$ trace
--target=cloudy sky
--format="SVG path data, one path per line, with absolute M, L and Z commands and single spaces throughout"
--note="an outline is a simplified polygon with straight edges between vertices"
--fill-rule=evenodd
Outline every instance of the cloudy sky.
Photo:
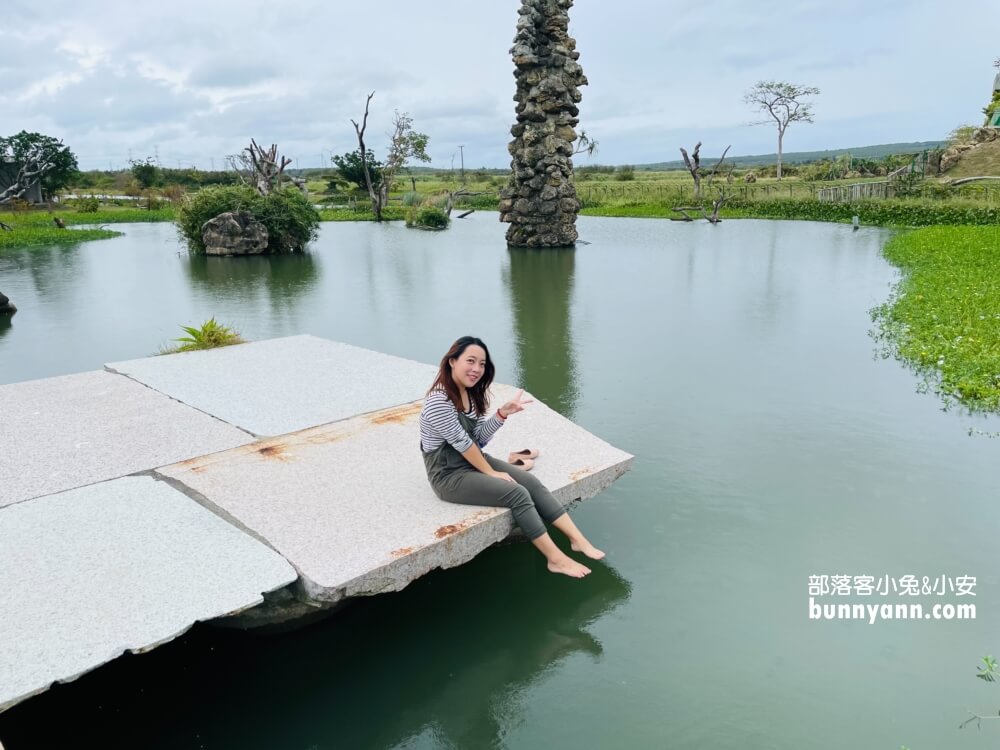
M 513 117 L 511 45 L 520 0 L 384 0 L 378 3 L 332 1 L 178 0 L 162 3 L 6 0 L 0 28 L 0 136 L 26 129 L 59 137 L 75 151 L 82 169 L 121 167 L 129 159 L 157 155 L 164 166 L 221 167 L 225 155 L 237 152 L 253 137 L 310 167 L 357 146 L 349 119 L 361 116 L 366 93 L 375 90 L 369 129 L 371 146 L 382 153 L 394 107 L 412 114 L 417 129 L 429 134 L 434 167 L 459 166 L 459 145 L 464 145 L 465 166 L 507 167 L 506 146 Z M 601 144 L 595 161 L 605 164 L 645 163 L 679 158 L 678 147 L 702 140 L 705 155 L 717 154 L 729 143 L 734 155 L 774 152 L 776 136 L 771 128 L 747 126 L 755 118 L 741 98 L 758 79 L 779 79 L 819 87 L 814 124 L 793 125 L 786 138 L 785 151 L 842 148 L 880 143 L 941 139 L 958 124 L 981 121 L 999 55 L 1000 1 L 970 0 L 959 4 L 933 0 L 713 0 L 684 4 L 665 0 L 577 0 L 570 19 L 589 85 L 582 90 L 581 125 Z

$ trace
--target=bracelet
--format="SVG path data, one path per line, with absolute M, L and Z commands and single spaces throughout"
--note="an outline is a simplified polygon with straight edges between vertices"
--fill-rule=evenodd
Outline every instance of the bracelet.
M 507 417 L 503 415 L 500 409 L 498 408 L 496 412 L 496 415 L 502 420 L 500 421 L 505 421 Z

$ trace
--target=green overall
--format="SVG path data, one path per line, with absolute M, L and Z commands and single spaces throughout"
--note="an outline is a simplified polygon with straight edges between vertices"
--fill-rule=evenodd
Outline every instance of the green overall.
M 510 508 L 516 522 L 531 541 L 547 533 L 543 520 L 550 523 L 567 511 L 552 495 L 537 478 L 510 464 L 485 454 L 485 459 L 494 470 L 507 473 L 514 479 L 514 483 L 484 474 L 471 465 L 452 445 L 445 441 L 438 449 L 423 455 L 429 481 L 436 495 L 444 501 L 460 504 Z M 460 423 L 475 444 L 476 421 L 456 409 Z

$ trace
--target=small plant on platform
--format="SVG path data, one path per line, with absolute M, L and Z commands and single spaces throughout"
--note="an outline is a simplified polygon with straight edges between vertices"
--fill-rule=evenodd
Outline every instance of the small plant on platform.
M 219 323 L 212 317 L 199 327 L 180 326 L 189 335 L 174 339 L 179 345 L 165 348 L 160 352 L 164 354 L 209 349 L 244 343 L 245 341 L 238 332 L 229 327 Z

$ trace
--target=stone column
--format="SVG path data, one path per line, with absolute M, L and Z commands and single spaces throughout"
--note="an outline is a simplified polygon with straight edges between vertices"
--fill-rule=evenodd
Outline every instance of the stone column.
M 581 96 L 579 87 L 587 83 L 578 59 L 575 40 L 568 35 L 568 12 L 574 0 L 522 0 L 516 34 L 511 52 L 515 66 L 516 92 L 516 122 L 510 130 L 514 137 L 508 149 L 512 156 L 512 172 L 508 185 L 500 194 L 500 220 L 511 224 L 506 234 L 508 245 L 516 247 L 571 247 L 578 237 L 574 222 L 580 206 L 572 180 L 573 170 L 572 160 Z

